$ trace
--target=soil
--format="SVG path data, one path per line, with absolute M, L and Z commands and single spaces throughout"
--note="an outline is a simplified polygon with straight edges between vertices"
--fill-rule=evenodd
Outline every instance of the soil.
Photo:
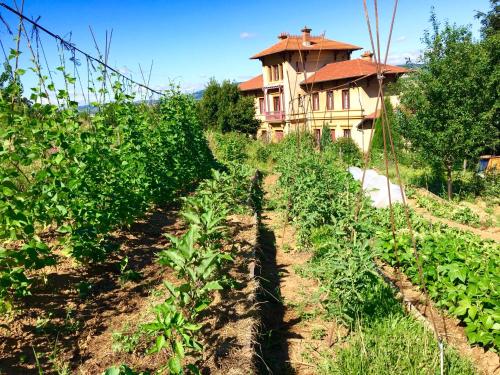
M 59 373 L 66 369 L 67 373 L 84 374 L 100 374 L 111 365 L 126 363 L 132 368 L 144 370 L 157 368 L 162 358 L 137 354 L 116 353 L 112 351 L 113 333 L 146 321 L 152 317 L 150 306 L 161 298 L 161 284 L 165 279 L 176 283 L 176 277 L 170 270 L 160 267 L 155 261 L 155 253 L 169 245 L 164 233 L 178 235 L 185 231 L 185 226 L 179 218 L 177 206 L 153 209 L 144 219 L 132 225 L 130 229 L 114 232 L 114 239 L 122 248 L 105 262 L 87 269 L 74 266 L 68 258 L 46 272 L 46 284 L 35 285 L 29 298 L 24 299 L 18 310 L 7 320 L 0 321 L 0 374 L 38 374 L 37 361 L 44 374 Z M 235 240 L 227 246 L 235 249 L 235 261 L 228 271 L 238 285 L 235 289 L 218 294 L 203 318 L 203 341 L 207 349 L 199 364 L 204 374 L 246 374 L 254 363 L 252 342 L 258 319 L 258 310 L 255 303 L 257 286 L 249 271 L 253 266 L 257 229 L 254 217 L 239 215 L 229 219 L 231 237 Z M 138 282 L 120 282 L 120 260 L 128 255 L 130 268 L 140 272 L 143 278 Z M 91 287 L 89 294 L 83 298 L 74 287 L 79 283 L 88 283 Z
M 479 347 L 471 347 L 468 343 L 464 329 L 459 320 L 447 315 L 441 310 L 436 308 L 430 300 L 417 288 L 408 279 L 404 274 L 385 264 L 380 264 L 380 269 L 383 274 L 391 283 L 397 287 L 408 310 L 416 309 L 417 311 L 415 315 L 423 320 L 426 325 L 434 332 L 437 330 L 439 336 L 458 351 L 462 356 L 470 359 L 481 373 L 487 375 L 496 375 L 500 374 L 500 360 L 498 354 L 490 351 L 486 351 Z
M 31 288 L 32 295 L 20 301 L 19 310 L 8 320 L 2 319 L 0 333 L 0 374 L 38 374 L 37 361 L 45 373 L 51 373 L 66 367 L 73 370 L 90 359 L 90 354 L 96 349 L 92 346 L 95 338 L 102 334 L 113 320 L 132 315 L 144 305 L 150 290 L 161 283 L 164 278 L 169 276 L 154 262 L 155 253 L 169 243 L 162 233 L 176 234 L 183 230 L 183 226 L 178 217 L 176 207 L 156 208 L 143 219 L 133 224 L 130 229 L 114 233 L 114 239 L 121 249 L 108 258 L 105 262 L 86 268 L 75 266 L 69 258 L 62 258 L 56 267 L 46 269 L 45 284 L 40 283 Z M 143 277 L 137 284 L 131 283 L 121 284 L 119 263 L 124 256 L 128 256 L 131 269 L 141 272 Z M 77 285 L 81 285 L 82 292 L 88 292 L 85 296 L 78 292 Z
M 306 263 L 310 259 L 310 254 L 297 251 L 295 241 L 295 231 L 291 225 L 285 225 L 285 218 L 273 210 L 263 209 L 260 232 L 262 279 L 261 301 L 263 305 L 263 326 L 260 337 L 260 374 L 315 374 L 314 358 L 319 357 L 319 352 L 331 346 L 333 340 L 332 335 L 338 328 L 320 318 L 319 309 L 321 305 L 313 302 L 314 296 L 318 294 L 318 288 L 315 281 L 301 277 L 297 272 L 297 268 Z M 268 201 L 277 177 L 269 174 L 264 181 L 264 189 Z

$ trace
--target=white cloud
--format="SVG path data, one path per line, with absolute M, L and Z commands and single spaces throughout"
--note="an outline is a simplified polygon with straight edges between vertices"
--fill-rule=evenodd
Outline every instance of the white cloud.
M 420 57 L 421 53 L 420 51 L 410 51 L 406 52 L 393 54 L 388 55 L 388 64 L 395 65 L 401 65 L 406 63 L 409 58 L 413 63 L 419 62 L 418 61 Z
M 401 36 L 397 38 L 396 41 L 397 42 L 402 42 L 406 41 L 407 37 L 405 36 Z
M 241 32 L 240 34 L 240 38 L 243 39 L 250 39 L 255 37 L 256 35 L 255 33 L 249 32 Z

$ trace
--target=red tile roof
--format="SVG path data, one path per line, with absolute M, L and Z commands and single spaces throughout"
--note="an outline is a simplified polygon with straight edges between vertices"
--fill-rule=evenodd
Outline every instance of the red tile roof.
M 326 65 L 320 69 L 314 74 L 300 84 L 304 84 L 344 79 L 373 75 L 377 73 L 377 67 L 375 62 L 361 59 L 356 59 L 352 60 L 331 63 Z M 396 66 L 388 65 L 382 65 L 382 72 L 390 74 L 402 74 L 408 72 L 408 69 Z
M 281 39 L 279 42 L 268 48 L 252 56 L 251 59 L 256 59 L 273 54 L 286 51 L 292 51 L 327 50 L 348 50 L 352 51 L 361 49 L 361 47 L 320 37 L 310 37 L 311 46 L 304 46 L 302 43 L 302 36 L 288 36 L 284 39 Z
M 260 75 L 252 78 L 246 81 L 239 84 L 239 89 L 242 91 L 248 91 L 262 89 L 263 85 L 263 76 L 262 74 Z

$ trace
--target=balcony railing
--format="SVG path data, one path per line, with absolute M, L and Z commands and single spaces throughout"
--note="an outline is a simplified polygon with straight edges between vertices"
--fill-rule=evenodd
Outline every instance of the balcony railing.
M 279 122 L 284 121 L 285 117 L 284 111 L 272 111 L 270 112 L 266 112 L 265 115 L 266 121 L 271 122 Z

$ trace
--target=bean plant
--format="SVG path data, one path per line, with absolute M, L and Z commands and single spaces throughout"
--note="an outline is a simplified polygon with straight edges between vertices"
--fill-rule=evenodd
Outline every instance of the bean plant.
M 127 93 L 121 81 L 112 75 L 106 77 L 113 82 L 109 89 L 112 100 L 105 103 L 91 103 L 97 112 L 91 115 L 80 110 L 67 91 L 58 89 L 42 75 L 42 86 L 47 88 L 47 93 L 39 87 L 34 88 L 29 98 L 24 97 L 20 78 L 26 70 L 12 68 L 18 52 L 12 51 L 6 64 L 6 74 L 2 74 L 3 83 L 0 88 L 0 312 L 9 311 L 16 298 L 29 294 L 35 271 L 57 263 L 56 250 L 86 266 L 103 261 L 110 252 L 116 250 L 108 235 L 112 230 L 131 223 L 153 204 L 169 202 L 178 194 L 189 190 L 199 181 L 207 177 L 214 160 L 197 118 L 194 99 L 173 88 L 155 105 L 134 102 L 134 96 Z M 56 69 L 62 73 L 67 84 L 71 85 L 76 81 L 62 65 Z M 57 98 L 58 104 L 50 104 L 49 95 Z M 89 92 L 96 93 L 94 87 L 89 87 Z

